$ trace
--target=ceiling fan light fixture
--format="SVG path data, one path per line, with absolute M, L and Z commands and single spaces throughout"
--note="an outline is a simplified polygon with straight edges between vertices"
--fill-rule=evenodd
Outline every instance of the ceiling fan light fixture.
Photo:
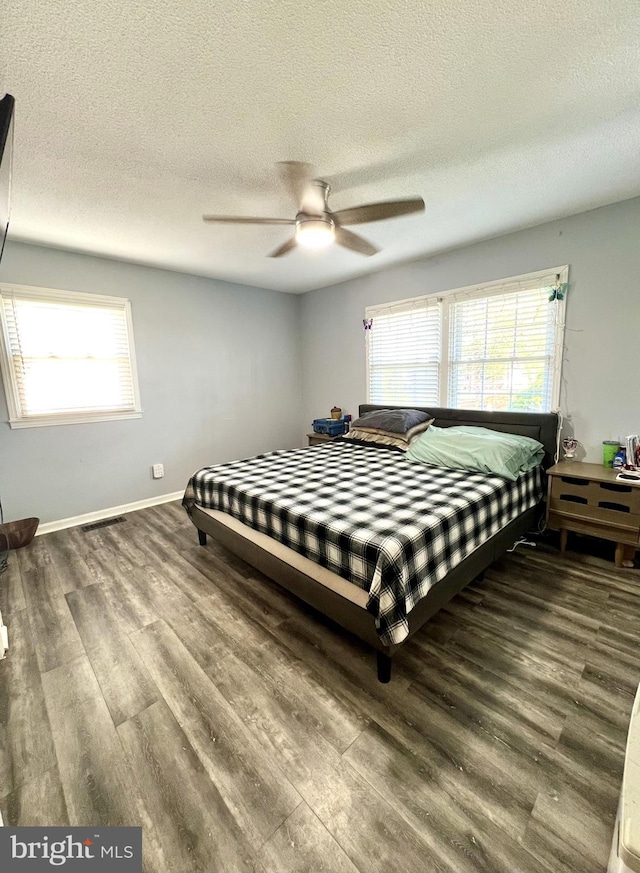
M 328 203 L 330 186 L 326 181 L 313 178 L 313 169 L 310 164 L 297 161 L 286 161 L 279 164 L 284 180 L 298 207 L 296 218 L 267 218 L 248 216 L 202 215 L 205 221 L 215 223 L 262 225 L 284 225 L 295 226 L 294 234 L 267 256 L 278 259 L 294 250 L 298 244 L 310 249 L 322 250 L 333 244 L 365 256 L 373 256 L 380 251 L 374 244 L 348 229 L 348 225 L 356 225 L 386 220 L 425 211 L 425 201 L 420 197 L 365 204 L 333 212 Z
M 320 249 L 328 246 L 335 241 L 335 226 L 333 221 L 328 218 L 304 218 L 298 219 L 296 226 L 296 241 L 301 245 L 311 249 Z

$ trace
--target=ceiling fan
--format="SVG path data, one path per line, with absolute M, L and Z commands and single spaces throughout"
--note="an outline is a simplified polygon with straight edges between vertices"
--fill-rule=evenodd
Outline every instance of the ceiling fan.
M 296 226 L 294 236 L 268 255 L 272 257 L 281 257 L 289 252 L 299 244 L 309 248 L 322 248 L 334 242 L 346 248 L 367 256 L 373 255 L 380 250 L 362 237 L 346 229 L 346 225 L 356 225 L 424 211 L 425 205 L 422 197 L 375 203 L 349 208 L 334 212 L 328 207 L 329 184 L 322 180 L 313 178 L 313 167 L 308 163 L 290 161 L 279 164 L 284 180 L 294 197 L 298 211 L 294 219 L 203 215 L 203 221 L 210 222 L 241 224 L 282 225 Z

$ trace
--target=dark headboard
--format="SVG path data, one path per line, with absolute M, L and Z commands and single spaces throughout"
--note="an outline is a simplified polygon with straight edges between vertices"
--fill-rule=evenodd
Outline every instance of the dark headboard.
M 536 413 L 450 409 L 446 408 L 410 406 L 429 413 L 435 418 L 434 424 L 439 427 L 447 427 L 457 425 L 476 426 L 531 437 L 543 444 L 546 452 L 543 466 L 547 468 L 552 465 L 556 449 L 558 419 L 556 413 Z M 408 408 L 409 404 L 400 405 L 378 404 L 364 404 L 359 406 L 359 415 L 379 409 Z

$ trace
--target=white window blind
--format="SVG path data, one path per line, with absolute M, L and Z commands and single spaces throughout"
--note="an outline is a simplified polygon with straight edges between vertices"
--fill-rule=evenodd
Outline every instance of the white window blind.
M 401 302 L 367 309 L 365 315 L 374 320 L 368 338 L 368 400 L 374 403 L 433 405 L 456 408 L 523 411 L 549 411 L 558 407 L 564 342 L 564 296 L 568 280 L 568 267 L 560 267 L 527 275 Z M 560 287 L 560 296 L 550 301 L 550 294 L 555 287 Z
M 489 294 L 484 291 L 460 300 L 454 298 L 450 306 L 449 378 L 448 405 L 455 408 L 533 411 L 549 411 L 553 405 L 555 339 L 557 307 L 548 300 L 548 288 L 525 289 L 508 288 Z
M 369 310 L 366 314 L 374 320 L 368 335 L 368 374 L 370 402 L 426 405 L 438 402 L 440 371 L 440 307 L 437 301 L 432 299 Z
M 2 286 L 0 290 L 3 341 L 2 370 L 12 426 L 65 423 L 140 416 L 140 409 L 134 354 L 129 301 L 125 299 L 42 289 L 30 289 Z

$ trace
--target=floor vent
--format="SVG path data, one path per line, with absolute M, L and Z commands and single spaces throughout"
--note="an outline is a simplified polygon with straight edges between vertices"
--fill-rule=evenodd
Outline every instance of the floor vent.
M 125 521 L 124 517 L 120 516 L 114 518 L 98 521 L 94 523 L 81 526 L 81 532 L 87 532 L 94 531 L 94 530 L 121 523 Z

